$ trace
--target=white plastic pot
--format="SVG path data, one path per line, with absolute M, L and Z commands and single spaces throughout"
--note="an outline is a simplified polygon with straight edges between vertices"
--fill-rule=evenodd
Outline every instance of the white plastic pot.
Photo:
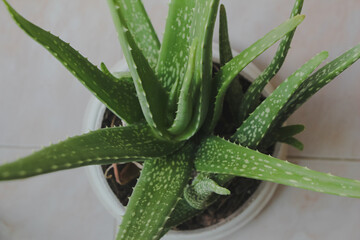
M 263 181 L 251 197 L 236 211 L 223 222 L 204 228 L 195 230 L 179 231 L 171 231 L 162 239 L 169 240 L 214 240 L 227 239 L 227 236 L 237 231 L 251 221 L 267 204 L 274 194 L 277 184 Z M 112 191 L 105 178 L 101 166 L 88 166 L 87 171 L 89 180 L 96 194 L 104 206 L 109 212 L 120 223 L 121 219 L 125 212 L 125 208 L 120 202 Z M 84 118 L 83 131 L 95 130 L 100 128 L 106 107 L 99 101 L 93 97 L 89 104 Z M 253 81 L 261 72 L 255 65 L 251 63 L 241 73 L 249 80 Z M 282 159 L 286 157 L 286 148 L 284 144 L 278 144 L 275 149 L 274 156 Z M 124 59 L 113 68 L 114 71 L 126 71 L 128 68 Z M 219 62 L 218 44 L 214 44 L 213 49 L 213 58 L 214 62 Z M 268 84 L 265 88 L 263 93 L 266 97 L 273 91 L 273 87 Z M 237 55 L 237 51 L 232 52 Z

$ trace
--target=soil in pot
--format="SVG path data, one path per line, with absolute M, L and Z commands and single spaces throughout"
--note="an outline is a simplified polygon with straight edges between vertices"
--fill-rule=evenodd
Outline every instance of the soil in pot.
M 175 228 L 175 230 L 194 230 L 210 226 L 219 223 L 223 221 L 243 205 L 252 195 L 256 190 L 261 182 L 262 181 L 240 177 L 236 177 L 228 184 L 227 188 L 231 191 L 231 195 L 227 196 L 221 196 L 216 202 L 206 209 L 203 213 L 188 220 Z M 107 177 L 107 181 L 110 187 L 121 203 L 125 206 L 128 204 L 128 200 L 132 193 L 133 188 L 136 184 L 140 170 L 132 163 L 118 165 L 116 166 L 121 178 L 122 184 L 119 184 L 115 179 L 113 166 L 109 165 L 103 165 L 102 168 L 104 173 Z M 225 100 L 222 116 L 215 130 L 215 133 L 226 138 L 232 135 L 236 130 L 236 126 L 228 120 L 232 118 L 229 103 Z M 104 114 L 102 125 L 102 128 L 122 125 L 121 120 L 116 117 L 113 113 L 107 109 Z M 248 80 L 240 75 L 237 79 L 246 90 L 250 84 Z M 217 72 L 219 68 L 219 64 L 214 64 L 214 72 Z M 272 153 L 273 148 L 266 152 Z M 129 169 L 131 170 L 129 174 Z

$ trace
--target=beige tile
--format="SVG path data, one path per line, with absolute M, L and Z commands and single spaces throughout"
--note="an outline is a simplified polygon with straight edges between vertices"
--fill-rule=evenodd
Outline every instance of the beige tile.
M 291 187 L 279 186 L 270 204 L 251 222 L 237 233 L 228 238 L 229 240 L 250 239 L 291 240 L 336 240 L 340 239 L 355 240 L 360 236 L 359 222 L 360 200 L 341 197 L 308 191 Z M 299 164 L 304 165 L 319 171 L 328 172 L 345 177 L 360 179 L 360 162 L 338 162 L 322 160 L 300 160 Z
M 75 169 L 26 179 L 6 182 L 0 182 L 0 239 L 9 240 L 25 239 L 29 240 L 86 239 L 90 240 L 107 239 L 113 239 L 115 221 L 106 211 L 99 202 L 88 183 L 84 169 Z M 0 149 L 0 159 L 11 157 L 20 156 L 26 154 L 30 150 Z

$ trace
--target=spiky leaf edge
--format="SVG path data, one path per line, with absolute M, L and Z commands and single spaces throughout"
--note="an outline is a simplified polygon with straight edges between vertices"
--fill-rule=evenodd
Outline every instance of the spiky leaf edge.
M 108 0 L 108 4 L 112 15 L 122 49 L 133 79 L 141 107 L 146 120 L 153 130 L 156 135 L 160 138 L 166 139 L 170 139 L 170 137 L 166 130 L 169 126 L 169 123 L 167 122 L 166 113 L 168 97 L 167 93 L 160 83 L 149 63 L 137 45 L 131 32 L 130 32 L 126 21 L 124 12 L 126 11 L 125 6 L 121 5 L 117 5 L 116 0 Z
M 19 159 L 13 162 L 7 163 L 0 166 L 0 180 L 7 180 L 24 178 L 61 170 L 70 169 L 89 165 L 106 164 L 122 162 L 129 162 L 137 160 L 143 161 L 149 159 L 161 157 L 172 153 L 182 146 L 183 144 L 163 141 L 156 138 L 148 125 L 144 123 L 142 124 L 133 124 L 129 126 L 101 129 L 78 136 L 72 137 L 68 139 L 44 148 L 28 156 Z
M 261 153 L 238 145 L 227 141 L 218 137 L 213 136 L 205 139 L 201 144 L 195 156 L 195 168 L 200 171 L 238 176 L 268 181 L 309 190 L 342 196 L 360 198 L 360 181 L 334 176 L 330 174 L 323 173 L 311 170 L 306 167 L 299 166 Z

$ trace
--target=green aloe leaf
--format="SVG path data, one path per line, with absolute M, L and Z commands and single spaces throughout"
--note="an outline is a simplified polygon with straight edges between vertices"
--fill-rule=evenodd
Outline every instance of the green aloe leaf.
M 5 3 L 11 15 L 15 21 L 29 36 L 42 45 L 54 56 L 85 86 L 102 102 L 114 113 L 119 117 L 128 123 L 132 123 L 137 122 L 143 119 L 143 115 L 140 108 L 137 97 L 133 93 L 133 88 L 132 86 L 121 81 L 116 81 L 99 70 L 96 66 L 92 65 L 89 61 L 67 43 L 63 41 L 59 38 L 31 23 L 20 15 L 4 0 Z
M 118 233 L 117 240 L 148 240 L 157 239 L 157 237 L 162 231 L 165 223 L 174 209 L 176 204 L 179 200 L 182 192 L 189 179 L 192 168 L 193 145 L 188 144 L 181 150 L 163 159 L 149 161 L 145 162 L 144 167 L 139 178 L 129 202 Z
M 298 125 L 294 125 L 284 126 L 279 128 L 266 135 L 266 142 L 264 138 L 261 142 L 261 145 L 258 147 L 261 149 L 266 149 L 271 146 L 277 142 L 281 142 L 289 144 L 301 150 L 303 149 L 303 145 L 297 140 L 292 139 L 293 137 L 294 136 L 304 131 L 305 127 L 304 125 L 296 124 Z
M 241 52 L 239 55 L 235 57 L 220 69 L 220 70 L 216 75 L 214 81 L 214 86 L 213 88 L 217 90 L 213 94 L 215 102 L 213 107 L 210 112 L 209 118 L 211 121 L 207 128 L 210 133 L 214 128 L 220 116 L 222 110 L 222 106 L 225 93 L 232 81 L 236 76 L 242 70 L 259 55 L 288 33 L 290 32 L 303 21 L 304 17 L 303 15 L 298 15 L 286 21 L 271 31 L 262 38 L 256 42 L 248 48 Z
M 192 114 L 191 108 L 193 110 L 194 101 L 195 87 L 195 83 L 193 80 L 194 72 L 195 68 L 195 64 L 197 41 L 194 41 L 191 47 L 189 59 L 186 73 L 181 87 L 178 93 L 179 94 L 177 106 L 176 116 L 171 127 L 167 130 L 171 133 L 175 135 L 182 133 L 186 128 L 191 120 Z
M 156 69 L 156 73 L 164 88 L 169 92 L 176 81 L 180 81 L 180 84 L 185 75 L 189 59 L 189 54 L 191 43 L 192 43 L 191 32 L 195 3 L 197 1 L 189 0 L 170 0 L 168 15 L 164 34 L 159 56 L 158 64 Z
M 219 47 L 220 63 L 222 67 L 224 65 L 233 58 L 230 42 L 229 37 L 228 30 L 227 17 L 225 7 L 222 3 L 220 9 L 220 15 L 219 20 L 220 18 L 219 27 Z
M 282 127 L 275 132 L 274 137 L 275 138 L 279 140 L 282 140 L 291 137 L 300 133 L 305 130 L 305 126 L 300 124 L 295 124 L 297 125 L 291 125 Z
M 280 112 L 302 83 L 328 56 L 328 52 L 322 52 L 314 57 L 297 70 L 280 85 L 269 97 L 265 99 L 237 130 L 235 134 L 232 136 L 232 140 L 236 141 L 242 145 L 252 148 L 256 148 L 267 132 Z
M 256 107 L 258 103 L 261 96 L 262 91 L 266 85 L 276 74 L 280 69 L 285 60 L 287 54 L 293 37 L 296 29 L 288 33 L 281 41 L 278 48 L 276 53 L 272 61 L 268 67 L 258 76 L 250 86 L 244 96 L 242 103 L 241 102 L 239 113 L 240 113 L 239 120 L 240 120 L 239 124 L 241 124 Z M 303 0 L 296 0 L 290 17 L 291 18 L 301 13 L 301 11 L 303 4 Z
M 301 151 L 304 149 L 304 146 L 302 142 L 301 142 L 297 139 L 293 137 L 288 137 L 288 138 L 280 140 L 279 142 L 285 143 L 294 147 Z
M 215 181 L 205 175 L 198 175 L 193 181 L 191 185 L 189 185 L 185 188 L 184 195 L 185 200 L 189 203 L 190 206 L 196 209 L 200 210 L 204 209 L 209 206 L 212 202 L 210 196 L 214 193 L 221 195 L 229 195 L 230 191 L 227 189 L 218 185 Z
M 23 158 L 18 159 L 14 162 L 4 164 L 0 166 L 0 180 L 6 180 L 24 178 L 51 172 L 62 170 L 97 164 L 107 164 L 119 162 L 128 162 L 136 160 L 145 160 L 151 158 L 157 158 L 171 153 L 181 147 L 181 144 L 168 142 L 157 139 L 147 124 L 135 124 L 130 126 L 102 129 L 91 132 L 80 136 L 72 137 L 59 143 L 52 145 Z
M 218 137 L 209 137 L 202 142 L 199 149 L 196 154 L 195 159 L 195 166 L 198 171 L 223 174 L 227 174 L 268 181 L 310 190 L 320 192 L 349 197 L 360 198 L 360 181 L 335 176 L 311 170 L 305 167 L 299 166 L 258 152 L 235 144 L 222 139 Z
M 157 35 L 149 18 L 146 12 L 141 0 L 115 0 L 113 1 L 115 8 L 121 8 L 123 15 L 126 20 L 127 26 L 133 37 L 136 44 L 143 54 L 149 63 L 154 70 L 159 56 L 160 44 Z
M 104 73 L 109 77 L 113 79 L 114 83 L 120 81 L 125 83 L 123 84 L 127 84 L 132 86 L 132 90 L 131 93 L 136 96 L 136 91 L 135 87 L 133 83 L 132 77 L 130 72 L 116 72 L 112 73 L 108 70 L 107 66 L 103 63 L 101 63 L 100 66 L 100 68 L 102 71 Z
M 190 123 L 181 131 L 176 131 L 177 135 L 176 140 L 184 140 L 188 139 L 195 134 L 202 124 L 207 113 L 211 82 L 212 62 L 212 56 L 211 52 L 213 31 L 216 17 L 217 8 L 219 4 L 219 0 L 202 1 L 179 0 L 175 0 L 170 2 L 169 12 L 157 69 L 157 74 L 164 85 L 170 93 L 170 109 L 172 109 L 173 101 L 177 96 L 173 95 L 178 92 L 171 89 L 176 89 L 180 86 L 184 86 L 184 81 L 190 59 L 190 52 L 195 41 L 196 43 L 196 48 L 194 72 L 191 82 L 195 85 L 195 91 L 192 95 L 195 103 L 192 109 L 185 109 L 192 114 Z M 177 112 L 178 116 L 185 114 Z
M 193 186 L 196 191 L 197 192 L 202 194 L 205 195 L 212 193 L 216 193 L 222 195 L 229 195 L 230 193 L 231 192 L 227 189 L 218 185 L 216 182 L 209 178 L 205 177 L 201 179 L 201 178 L 194 179 L 193 184 L 194 182 Z
M 349 67 L 354 63 L 360 58 L 360 43 L 334 60 L 328 63 L 313 74 L 307 79 L 302 84 L 299 88 L 297 92 L 293 95 L 284 108 L 279 116 L 277 117 L 275 127 L 281 126 L 286 119 L 304 103 L 313 95 L 332 80 Z
M 188 202 L 182 197 L 176 205 L 175 209 L 174 209 L 166 223 L 164 228 L 161 234 L 159 235 L 161 236 L 165 235 L 172 227 L 176 226 L 197 215 L 201 213 L 204 210 L 199 210 L 190 206 Z
M 192 120 L 187 128 L 182 134 L 178 136 L 179 141 L 188 139 L 194 135 L 202 125 L 206 117 L 208 110 L 211 91 L 212 79 L 212 41 L 215 22 L 219 4 L 219 0 L 204 0 L 202 1 L 196 1 L 194 12 L 193 23 L 191 29 L 191 36 L 193 41 L 198 39 L 198 45 L 196 55 L 194 77 L 193 81 L 195 81 L 198 96 L 194 110 Z
M 150 65 L 137 45 L 127 25 L 124 12 L 126 12 L 125 5 L 118 5 L 116 0 L 108 0 L 108 2 L 118 34 L 120 43 L 130 70 L 134 83 L 142 110 L 146 120 L 159 137 L 168 139 L 169 137 L 166 131 L 169 125 L 167 121 L 166 115 L 168 96 L 165 90 L 161 85 Z
M 220 65 L 223 66 L 229 61 L 233 58 L 232 51 L 229 38 L 227 20 L 226 10 L 224 5 L 220 5 L 220 15 L 219 20 L 220 18 L 219 29 L 219 45 Z M 238 74 L 229 87 L 225 96 L 225 101 L 230 111 L 232 121 L 236 122 L 240 122 L 239 116 L 241 115 L 239 107 L 243 101 L 243 90 Z

